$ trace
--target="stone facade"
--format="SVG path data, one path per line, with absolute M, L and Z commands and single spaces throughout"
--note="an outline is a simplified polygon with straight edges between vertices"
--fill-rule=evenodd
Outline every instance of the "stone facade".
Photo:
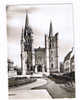
M 35 72 L 42 72 L 46 71 L 46 67 L 45 69 L 46 65 L 46 60 L 45 53 L 46 55 L 45 50 L 45 48 L 40 48 L 40 47 L 37 49 L 35 49 Z
M 33 42 L 32 38 L 32 34 L 33 34 L 32 30 L 29 25 L 28 19 L 28 15 L 26 13 L 25 27 L 22 31 L 21 42 L 21 62 L 22 74 L 26 74 L 26 73 L 31 71 L 32 69 L 32 40 Z
M 17 75 L 17 71 L 15 70 L 14 69 L 13 63 L 14 65 L 13 60 L 12 62 L 9 58 L 8 60 L 8 77 L 13 77 Z
M 29 25 L 28 16 L 26 13 L 26 18 L 25 27 L 23 31 L 22 29 L 21 44 L 21 63 L 22 73 L 25 74 L 30 71 L 39 72 L 45 72 L 49 73 L 58 72 L 58 34 L 57 32 L 54 36 L 53 33 L 52 26 L 52 22 L 50 22 L 49 33 L 49 35 L 45 35 L 45 48 L 40 48 L 40 47 L 35 49 L 34 47 L 33 49 L 33 39 L 32 34 L 33 34 L 32 30 Z
M 65 56 L 64 60 L 64 64 L 63 62 L 64 66 L 64 73 L 68 73 L 73 72 L 75 71 L 74 62 L 74 53 L 73 49 Z
M 58 33 L 55 34 L 55 36 L 53 36 L 52 25 L 52 23 L 50 23 L 50 27 L 49 36 L 49 62 L 50 72 L 58 72 Z

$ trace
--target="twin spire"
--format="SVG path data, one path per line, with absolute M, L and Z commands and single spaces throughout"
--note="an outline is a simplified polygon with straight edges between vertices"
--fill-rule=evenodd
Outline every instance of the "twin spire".
M 26 32 L 26 28 L 29 24 L 28 13 L 26 13 L 26 15 L 25 26 L 24 33 L 23 30 L 22 28 L 22 34 L 23 32 L 25 37 L 25 32 L 26 34 L 25 30 Z M 49 33 L 49 37 L 53 36 L 53 32 L 52 21 L 50 21 Z
M 49 34 L 49 36 L 53 36 L 53 32 L 52 21 L 50 21 Z M 25 27 L 29 24 L 28 15 L 28 13 L 26 13 L 26 18 L 25 23 Z

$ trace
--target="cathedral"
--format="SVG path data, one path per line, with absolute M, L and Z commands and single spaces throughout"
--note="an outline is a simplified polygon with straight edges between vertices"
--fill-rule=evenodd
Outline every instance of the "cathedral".
M 45 73 L 43 72 L 48 73 L 54 73 L 59 71 L 58 56 L 58 34 L 57 32 L 54 36 L 53 33 L 52 22 L 50 22 L 49 32 L 48 35 L 45 35 L 45 46 L 44 48 L 38 47 L 40 48 L 33 48 L 33 34 L 34 34 L 30 26 L 29 25 L 28 14 L 26 14 L 25 26 L 23 30 L 22 28 L 21 39 L 21 67 L 22 73 L 23 75 L 30 74 L 32 73 L 30 72 L 36 73 L 40 73 L 38 72 Z

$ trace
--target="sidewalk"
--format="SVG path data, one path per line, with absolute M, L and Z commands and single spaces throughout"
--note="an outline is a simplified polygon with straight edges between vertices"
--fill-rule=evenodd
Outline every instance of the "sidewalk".
M 69 89 L 72 91 L 67 90 L 69 91 L 66 90 L 69 88 L 64 88 L 62 85 L 64 84 L 57 84 L 53 81 L 51 79 L 47 78 L 47 84 L 39 87 L 33 88 L 34 89 L 46 89 L 52 97 L 53 98 L 74 98 L 75 97 L 75 93 L 74 89 Z M 61 88 L 61 86 L 62 86 L 62 87 Z
M 25 89 L 29 90 L 33 88 L 41 86 L 46 84 L 47 82 L 47 80 L 43 79 L 37 79 L 35 82 L 27 84 L 17 87 L 9 89 L 9 91 L 14 91 L 15 89 L 18 90 Z
M 24 100 L 29 99 L 27 100 L 32 99 L 51 99 L 51 97 L 47 91 L 46 89 L 35 90 L 31 90 L 31 88 L 33 88 L 41 86 L 46 84 L 47 82 L 47 80 L 43 79 L 37 79 L 37 81 L 33 83 L 27 84 L 26 86 L 26 84 L 22 86 L 10 89 L 9 90 L 9 100 Z
M 10 93 L 9 96 L 10 94 L 9 99 L 10 100 L 23 100 L 36 99 L 51 99 L 51 97 L 47 91 L 48 90 L 42 89 L 44 90 L 23 90 L 17 91 L 13 94 Z

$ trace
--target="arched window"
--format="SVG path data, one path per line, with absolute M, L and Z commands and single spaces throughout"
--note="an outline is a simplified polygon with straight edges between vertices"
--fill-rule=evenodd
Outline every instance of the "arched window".
M 42 66 L 40 65 L 39 64 L 37 68 L 38 72 L 42 72 Z

